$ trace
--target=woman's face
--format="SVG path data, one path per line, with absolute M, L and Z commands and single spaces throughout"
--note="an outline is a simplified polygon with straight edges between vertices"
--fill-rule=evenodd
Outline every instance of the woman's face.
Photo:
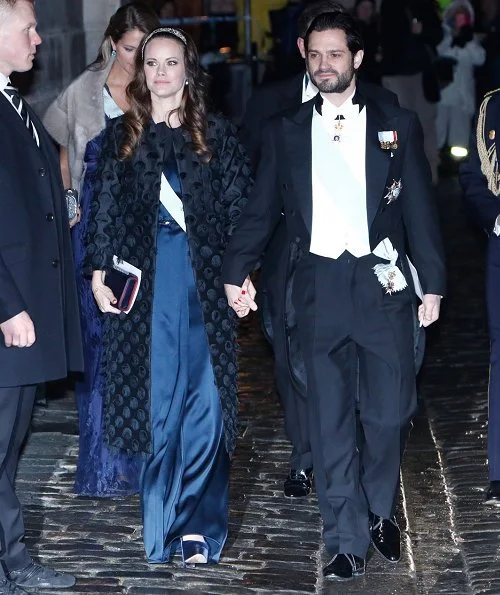
M 147 45 L 145 49 L 144 62 L 144 69 L 147 86 L 151 93 L 152 97 L 156 97 L 160 99 L 172 99 L 177 98 L 179 104 L 182 97 L 183 90 L 187 80 L 185 67 L 184 54 L 184 47 L 182 42 L 166 37 L 155 37 Z
M 125 33 L 116 43 L 112 41 L 113 48 L 116 52 L 116 61 L 129 75 L 133 76 L 135 68 L 135 59 L 136 53 L 142 42 L 144 35 L 144 33 L 138 29 L 134 29 Z

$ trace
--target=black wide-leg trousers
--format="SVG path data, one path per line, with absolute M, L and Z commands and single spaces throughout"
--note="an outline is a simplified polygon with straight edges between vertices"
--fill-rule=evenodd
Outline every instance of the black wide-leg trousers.
M 365 558 L 370 541 L 368 510 L 387 519 L 393 514 L 399 485 L 401 454 L 417 404 L 414 355 L 414 313 L 410 288 L 389 295 L 379 282 L 373 269 L 376 264 L 387 262 L 371 254 L 358 259 L 345 252 L 336 260 L 309 254 L 298 263 L 293 292 L 302 351 L 305 362 L 308 390 L 308 415 L 316 488 L 324 527 L 323 536 L 327 550 L 332 554 L 349 553 Z M 356 392 L 351 381 L 359 360 L 359 418 L 363 439 L 361 445 L 356 430 Z

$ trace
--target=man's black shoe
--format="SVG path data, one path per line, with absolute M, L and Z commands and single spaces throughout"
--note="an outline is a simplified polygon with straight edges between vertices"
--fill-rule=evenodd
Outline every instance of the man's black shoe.
M 341 553 L 334 556 L 327 566 L 324 567 L 323 572 L 323 576 L 328 579 L 339 581 L 348 581 L 365 573 L 365 559 L 359 557 L 352 554 Z
M 495 480 L 490 482 L 486 495 L 484 502 L 486 505 L 500 506 L 500 481 Z
M 8 578 L 18 586 L 27 589 L 66 589 L 73 586 L 77 579 L 72 575 L 55 571 L 48 567 L 32 562 L 27 566 L 20 570 L 10 571 Z
M 399 562 L 401 555 L 401 533 L 395 518 L 385 519 L 370 512 L 369 514 L 371 539 L 374 547 L 384 558 L 391 562 L 395 563 Z
M 312 486 L 313 471 L 311 467 L 307 469 L 291 469 L 284 483 L 284 493 L 285 497 L 294 498 L 299 498 L 308 496 L 311 492 Z
M 0 595 L 30 595 L 27 591 L 19 587 L 14 583 L 9 580 L 5 579 L 0 579 Z

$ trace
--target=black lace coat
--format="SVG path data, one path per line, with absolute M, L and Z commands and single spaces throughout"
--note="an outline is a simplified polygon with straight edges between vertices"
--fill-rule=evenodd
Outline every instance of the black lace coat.
M 91 207 L 87 247 L 87 262 L 92 270 L 109 269 L 114 254 L 142 269 L 142 282 L 135 305 L 129 314 L 105 314 L 102 367 L 104 379 L 104 419 L 106 439 L 110 446 L 132 453 L 151 452 L 150 391 L 150 344 L 158 211 L 162 168 L 167 152 L 174 149 L 180 178 L 189 249 L 208 340 L 212 365 L 222 407 L 226 449 L 230 455 L 234 448 L 237 432 L 237 364 L 236 317 L 228 305 L 221 278 L 222 257 L 228 238 L 246 203 L 251 184 L 251 178 L 246 156 L 230 123 L 221 116 L 209 116 L 207 137 L 213 154 L 210 164 L 205 164 L 191 149 L 189 132 L 181 128 L 169 133 L 164 126 L 149 125 L 133 158 L 126 161 L 117 161 L 118 148 L 123 131 L 122 117 L 111 121 L 104 134 L 95 191 Z

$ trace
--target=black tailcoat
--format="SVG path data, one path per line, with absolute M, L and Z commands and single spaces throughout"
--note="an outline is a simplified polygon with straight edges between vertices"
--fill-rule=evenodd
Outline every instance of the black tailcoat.
M 285 324 L 284 309 L 287 303 L 290 310 L 290 295 L 286 292 L 288 276 L 286 262 L 294 256 L 289 253 L 283 221 L 276 228 L 265 249 L 262 261 L 262 273 L 259 280 L 259 303 L 263 324 L 263 329 L 269 340 L 274 343 L 275 349 L 280 345 L 289 345 L 288 357 L 291 361 L 292 378 L 295 388 L 300 393 L 305 394 L 305 378 L 299 350 L 296 341 L 289 341 L 295 327 L 289 316 L 289 325 Z M 253 171 L 257 170 L 263 152 L 263 135 L 270 119 L 287 110 L 298 108 L 302 103 L 304 74 L 302 73 L 292 78 L 263 86 L 257 89 L 249 100 L 239 133 L 240 138 L 245 147 L 250 158 Z M 360 92 L 395 106 L 399 106 L 397 95 L 383 87 L 362 81 L 357 82 Z M 278 333 L 286 336 L 275 337 Z M 281 357 L 277 351 L 276 356 Z
M 39 135 L 40 148 L 36 145 L 24 123 L 4 95 L 0 94 L 0 206 L 0 323 L 5 321 L 24 310 L 28 312 L 34 323 L 37 341 L 28 349 L 6 348 L 2 337 L 0 341 L 0 387 L 28 385 L 65 377 L 69 369 L 76 371 L 83 369 L 78 308 L 69 226 L 57 153 L 41 122 L 28 106 L 29 112 Z
M 424 293 L 445 295 L 445 267 L 438 215 L 431 188 L 430 170 L 422 149 L 423 143 L 421 127 L 414 113 L 380 100 L 365 91 L 357 95 L 366 105 L 367 115 L 366 138 L 366 165 L 367 211 L 370 244 L 372 251 L 383 238 L 389 238 L 399 254 L 403 269 L 408 245 L 421 282 Z M 312 162 L 311 122 L 316 100 L 314 99 L 275 117 L 265 129 L 260 163 L 252 196 L 227 249 L 223 270 L 224 283 L 239 285 L 259 259 L 283 213 L 285 217 L 290 258 L 290 263 L 287 278 L 291 278 L 293 263 L 309 252 L 312 223 Z M 378 131 L 397 131 L 398 148 L 391 150 L 382 149 L 378 137 Z M 392 183 L 401 180 L 402 190 L 397 199 L 389 203 L 385 196 Z M 411 277 L 406 273 L 407 281 L 411 284 Z M 287 311 L 287 316 L 294 315 Z
M 91 209 L 88 240 L 88 260 L 92 270 L 109 269 L 114 254 L 140 268 L 143 276 L 136 303 L 129 314 L 105 314 L 103 345 L 103 361 L 105 380 L 105 418 L 107 438 L 112 446 L 131 452 L 149 452 L 151 432 L 149 416 L 150 404 L 150 349 L 151 321 L 156 255 L 156 241 L 161 175 L 165 159 L 172 147 L 171 138 L 152 122 L 145 131 L 133 159 L 118 162 L 117 156 L 123 131 L 122 117 L 111 121 L 104 135 L 97 178 L 97 184 Z M 237 395 L 236 318 L 226 299 L 221 278 L 222 256 L 229 236 L 246 202 L 251 183 L 250 170 L 245 153 L 228 121 L 219 116 L 209 116 L 208 121 L 208 140 L 213 156 L 208 165 L 192 151 L 190 134 L 182 128 L 173 131 L 173 146 L 182 188 L 182 196 L 190 254 L 207 335 L 214 374 L 221 401 L 227 451 L 232 454 L 237 433 Z

